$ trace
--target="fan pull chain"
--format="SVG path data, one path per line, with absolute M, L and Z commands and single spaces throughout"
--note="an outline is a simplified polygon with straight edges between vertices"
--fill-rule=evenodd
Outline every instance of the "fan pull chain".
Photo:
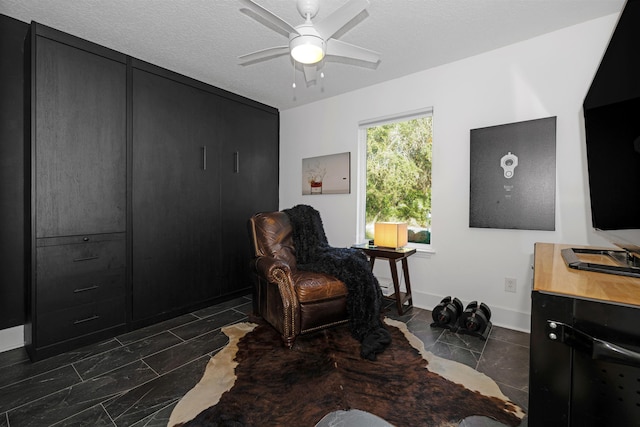
M 296 72 L 295 65 L 295 59 L 293 62 L 293 68 L 292 81 L 293 79 L 292 87 L 294 90 L 294 94 L 295 92 L 296 85 L 295 78 L 295 70 Z

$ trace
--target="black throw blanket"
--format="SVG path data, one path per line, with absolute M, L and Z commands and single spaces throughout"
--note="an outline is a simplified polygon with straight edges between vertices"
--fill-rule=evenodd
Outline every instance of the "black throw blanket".
M 380 317 L 383 296 L 376 278 L 371 271 L 370 264 L 365 254 L 358 249 L 348 248 L 336 248 L 329 246 L 319 212 L 310 206 L 304 205 L 298 205 L 282 211 L 287 214 L 292 225 L 294 246 L 296 250 L 297 269 L 308 271 L 325 273 L 333 276 L 344 282 L 348 289 L 347 304 L 351 334 L 361 342 L 361 356 L 369 360 L 375 360 L 377 354 L 381 353 L 391 343 L 391 336 L 385 327 Z

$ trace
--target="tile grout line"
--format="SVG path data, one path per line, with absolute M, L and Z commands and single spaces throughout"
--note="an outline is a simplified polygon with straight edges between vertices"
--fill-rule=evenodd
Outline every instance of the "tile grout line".
M 114 427 L 118 426 L 117 425 L 117 424 L 108 411 L 104 405 L 104 402 L 102 402 L 98 405 L 100 405 L 107 416 L 112 423 Z

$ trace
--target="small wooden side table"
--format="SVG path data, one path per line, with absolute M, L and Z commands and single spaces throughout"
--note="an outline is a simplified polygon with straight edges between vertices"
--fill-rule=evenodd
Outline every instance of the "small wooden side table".
M 394 288 L 394 293 L 386 298 L 395 299 L 398 314 L 404 315 L 404 304 L 408 303 L 407 309 L 413 306 L 412 301 L 411 288 L 407 258 L 416 253 L 416 248 L 401 248 L 397 249 L 374 246 L 366 245 L 355 245 L 352 247 L 362 250 L 369 258 L 372 270 L 373 269 L 376 258 L 384 258 L 389 260 L 390 267 Z M 400 292 L 398 274 L 396 262 L 402 261 L 402 266 L 404 277 L 406 292 Z

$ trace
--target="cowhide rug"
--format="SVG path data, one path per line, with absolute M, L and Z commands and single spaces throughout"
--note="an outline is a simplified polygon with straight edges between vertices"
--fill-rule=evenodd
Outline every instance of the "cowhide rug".
M 292 350 L 282 347 L 278 333 L 267 324 L 241 323 L 222 328 L 230 340 L 228 345 L 211 359 L 201 380 L 175 407 L 169 421 L 168 426 L 313 426 L 332 411 L 357 409 L 371 413 L 396 426 L 453 426 L 471 415 L 486 416 L 510 426 L 518 426 L 524 415 L 523 411 L 502 394 L 493 379 L 462 364 L 437 357 L 425 350 L 422 342 L 408 331 L 404 323 L 385 319 L 394 342 L 374 362 L 360 358 L 360 343 L 352 337 L 346 325 L 298 338 Z

